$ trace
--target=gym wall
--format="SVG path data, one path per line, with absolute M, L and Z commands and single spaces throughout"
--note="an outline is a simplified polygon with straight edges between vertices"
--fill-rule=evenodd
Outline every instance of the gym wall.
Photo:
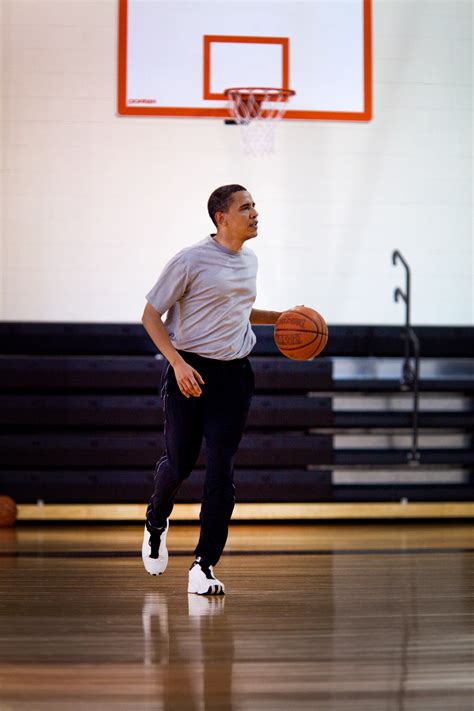
M 170 255 L 210 233 L 212 226 L 205 211 L 208 194 L 220 184 L 239 181 L 250 188 L 260 212 L 260 235 L 252 244 L 260 260 L 258 307 L 281 309 L 301 302 L 318 308 L 331 324 L 397 324 L 403 321 L 403 308 L 393 303 L 393 287 L 404 283 L 403 269 L 391 266 L 391 250 L 399 248 L 413 269 L 413 323 L 469 325 L 473 323 L 472 208 L 472 5 L 454 0 L 373 0 L 373 120 L 366 124 L 338 122 L 283 122 L 278 129 L 276 154 L 266 158 L 251 158 L 242 154 L 238 128 L 214 119 L 125 118 L 116 116 L 117 3 L 113 0 L 2 0 L 0 7 L 2 63 L 1 135 L 2 139 L 0 276 L 2 320 L 132 322 L 140 320 L 146 294 Z

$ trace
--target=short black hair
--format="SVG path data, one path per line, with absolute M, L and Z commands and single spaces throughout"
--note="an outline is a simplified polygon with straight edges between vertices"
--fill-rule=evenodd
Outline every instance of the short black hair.
M 231 184 L 229 185 L 222 186 L 213 191 L 208 201 L 208 209 L 209 215 L 213 223 L 217 226 L 215 218 L 216 212 L 227 212 L 232 202 L 232 195 L 236 192 L 248 190 L 244 187 L 237 184 Z

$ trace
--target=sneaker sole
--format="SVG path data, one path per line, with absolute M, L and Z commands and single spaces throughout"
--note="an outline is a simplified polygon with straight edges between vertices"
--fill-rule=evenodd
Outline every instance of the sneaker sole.
M 225 595 L 225 590 L 223 586 L 218 584 L 211 584 L 204 589 L 200 590 L 188 585 L 188 594 L 209 595 Z

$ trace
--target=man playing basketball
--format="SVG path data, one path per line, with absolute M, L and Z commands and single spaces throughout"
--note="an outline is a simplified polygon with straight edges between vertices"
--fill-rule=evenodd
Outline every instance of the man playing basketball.
M 164 573 L 168 560 L 166 541 L 170 515 L 179 486 L 193 471 L 204 437 L 207 456 L 206 473 L 200 519 L 200 537 L 195 552 L 196 558 L 189 571 L 188 592 L 200 594 L 224 594 L 224 584 L 214 576 L 213 567 L 219 560 L 227 539 L 229 523 L 234 506 L 233 460 L 242 436 L 254 387 L 254 379 L 248 355 L 257 341 L 250 324 L 274 324 L 281 313 L 252 309 L 256 294 L 257 257 L 244 243 L 257 236 L 258 216 L 251 194 L 242 185 L 226 185 L 215 190 L 208 200 L 208 212 L 218 231 L 174 256 L 165 267 L 156 284 L 148 294 L 142 323 L 156 346 L 168 361 L 162 380 L 161 394 L 165 416 L 165 452 L 156 465 L 153 493 L 147 511 L 142 551 L 145 570 L 152 575 Z M 167 316 L 164 324 L 161 317 L 166 311 Z

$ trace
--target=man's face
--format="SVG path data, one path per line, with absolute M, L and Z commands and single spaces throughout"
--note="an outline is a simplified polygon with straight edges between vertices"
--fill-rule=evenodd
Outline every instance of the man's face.
M 257 236 L 258 222 L 258 214 L 252 197 L 248 191 L 237 191 L 232 196 L 233 199 L 228 211 L 223 214 L 228 235 L 243 240 L 251 239 Z

